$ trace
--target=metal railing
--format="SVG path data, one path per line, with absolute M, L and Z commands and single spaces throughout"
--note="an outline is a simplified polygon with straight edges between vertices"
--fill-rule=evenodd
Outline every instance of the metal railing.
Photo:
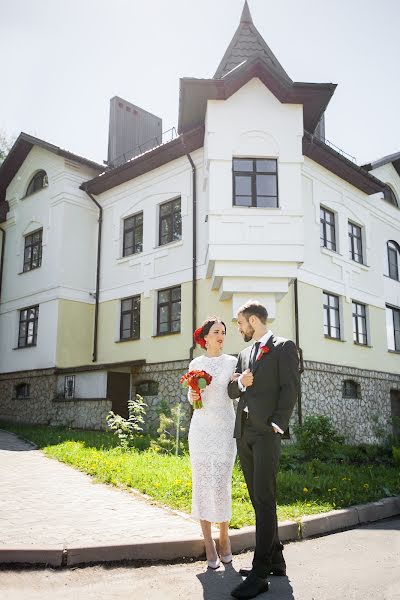
M 155 136 L 146 141 L 130 150 L 114 158 L 112 162 L 108 164 L 109 169 L 122 164 L 128 161 L 141 155 L 150 150 L 167 143 L 179 136 L 175 126 L 163 132 L 159 136 Z

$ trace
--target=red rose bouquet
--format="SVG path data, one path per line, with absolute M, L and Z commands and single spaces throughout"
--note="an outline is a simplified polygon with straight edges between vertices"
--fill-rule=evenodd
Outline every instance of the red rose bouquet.
M 201 396 L 201 390 L 205 389 L 212 381 L 212 376 L 203 370 L 191 370 L 186 373 L 181 377 L 180 382 L 184 388 L 191 388 Z M 203 405 L 200 397 L 198 400 L 193 402 L 193 408 L 195 409 L 202 408 Z

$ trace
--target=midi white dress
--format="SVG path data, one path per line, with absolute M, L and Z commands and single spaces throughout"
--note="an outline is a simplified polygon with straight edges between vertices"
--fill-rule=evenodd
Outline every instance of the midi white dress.
M 232 472 L 236 455 L 236 441 L 233 437 L 235 417 L 234 405 L 227 392 L 227 386 L 235 369 L 237 358 L 224 354 L 218 357 L 211 357 L 203 356 L 195 358 L 189 365 L 189 370 L 204 370 L 212 376 L 212 381 L 202 392 L 202 398 L 203 408 L 194 410 L 190 425 L 188 439 L 192 473 L 192 516 L 197 519 L 218 523 L 230 520 L 232 509 L 231 487 L 232 483 Z

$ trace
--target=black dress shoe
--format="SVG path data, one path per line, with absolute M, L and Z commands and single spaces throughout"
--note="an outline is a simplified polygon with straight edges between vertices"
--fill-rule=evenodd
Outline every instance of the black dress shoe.
M 286 564 L 284 563 L 280 565 L 273 565 L 271 569 L 270 574 L 276 576 L 286 576 Z M 244 568 L 239 570 L 239 572 L 242 576 L 247 577 L 248 577 L 252 570 L 253 569 L 246 569 Z
M 268 580 L 257 576 L 253 571 L 248 576 L 246 580 L 232 590 L 231 595 L 236 598 L 244 600 L 250 599 L 254 598 L 260 594 L 268 591 Z

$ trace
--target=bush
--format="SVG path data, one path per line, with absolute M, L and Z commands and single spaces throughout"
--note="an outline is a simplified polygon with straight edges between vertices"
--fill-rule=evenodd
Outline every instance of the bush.
M 400 447 L 396 447 L 394 445 L 392 449 L 392 454 L 395 464 L 400 467 Z
M 126 419 L 120 415 L 116 414 L 112 411 L 109 412 L 106 417 L 107 424 L 119 440 L 119 444 L 122 448 L 137 447 L 136 440 L 139 432 L 143 431 L 142 425 L 144 422 L 144 417 L 146 413 L 146 409 L 147 405 L 144 401 L 142 396 L 136 394 L 135 399 L 128 400 L 128 419 Z
M 185 451 L 186 446 L 183 440 L 185 433 L 185 428 L 181 426 L 182 414 L 182 408 L 179 403 L 172 408 L 167 403 L 167 415 L 163 412 L 159 412 L 160 424 L 157 430 L 158 436 L 157 440 L 152 440 L 150 446 L 157 452 L 174 453 L 177 455 L 181 454 Z M 159 403 L 162 407 L 163 400 Z
M 338 444 L 343 444 L 343 438 L 337 434 L 328 417 L 324 416 L 309 416 L 304 419 L 303 425 L 294 425 L 294 432 L 296 436 L 298 447 L 305 459 L 317 458 L 321 460 L 325 460 L 331 458 L 334 454 Z

